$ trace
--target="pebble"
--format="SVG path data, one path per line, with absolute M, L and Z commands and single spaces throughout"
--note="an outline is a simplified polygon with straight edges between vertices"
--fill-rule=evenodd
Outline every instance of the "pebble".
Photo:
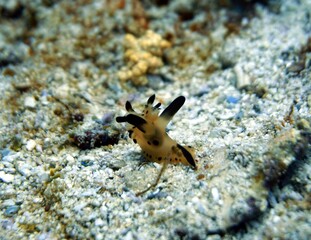
M 36 146 L 36 151 L 40 152 L 41 154 L 43 152 L 42 145 L 38 144 Z
M 6 174 L 5 172 L 1 171 L 0 172 L 0 178 L 3 182 L 7 183 L 11 183 L 14 179 L 14 175 L 10 174 Z
M 47 182 L 50 178 L 49 174 L 45 172 L 44 172 L 40 174 L 39 174 L 38 178 L 38 182 L 41 183 Z
M 1 220 L 1 223 L 0 221 L 2 229 L 7 230 L 12 230 L 14 225 L 14 223 L 12 219 L 4 219 L 6 220 Z
M 234 68 L 234 70 L 236 75 L 237 81 L 236 85 L 238 89 L 242 89 L 245 88 L 251 84 L 251 81 L 249 75 L 246 74 L 243 70 L 241 66 L 237 65 Z
M 11 188 L 8 188 L 4 190 L 0 190 L 0 200 L 2 200 L 14 197 L 15 195 L 16 197 L 16 193 L 15 189 Z
M 40 101 L 42 105 L 47 106 L 49 104 L 47 91 L 44 90 L 44 92 L 43 90 L 40 98 Z
M 224 110 L 224 112 L 220 114 L 217 116 L 216 117 L 217 119 L 222 120 L 230 120 L 234 119 L 234 118 L 236 114 L 235 112 L 231 112 L 227 111 L 225 112 Z
M 68 154 L 67 153 L 66 158 L 67 162 L 71 165 L 75 163 L 76 162 L 74 157 L 72 155 Z
M 101 123 L 104 125 L 109 123 L 113 121 L 114 119 L 114 113 L 112 112 L 108 112 L 106 113 L 102 116 Z
M 15 159 L 19 157 L 20 155 L 20 153 L 11 154 L 13 153 L 10 154 L 5 156 L 3 156 L 2 161 L 4 162 L 8 162 L 13 163 Z
M 14 166 L 15 165 L 11 162 L 5 161 L 3 161 L 3 167 L 7 169 L 6 170 L 10 168 L 13 168 Z M 2 165 L 1 163 L 0 167 Z
M 36 142 L 32 139 L 31 139 L 29 140 L 28 140 L 26 144 L 26 148 L 28 151 L 32 151 L 36 146 Z
M 14 206 L 10 206 L 5 210 L 4 215 L 9 217 L 12 216 L 19 211 L 20 207 L 16 205 L 12 205 Z
M 239 121 L 243 118 L 244 114 L 244 112 L 243 111 L 239 111 L 234 117 L 235 120 Z
M 33 96 L 27 96 L 24 101 L 24 106 L 28 108 L 35 108 L 36 106 L 36 101 Z
M 56 97 L 60 99 L 64 99 L 68 98 L 68 97 L 70 94 L 70 88 L 68 84 L 64 84 L 62 85 L 61 85 L 56 89 L 55 94 L 56 92 Z M 63 79 L 61 78 L 65 79 L 66 77 L 64 73 L 59 74 L 58 72 L 57 74 L 55 74 L 55 78 L 57 79 L 58 78 Z M 59 75 L 59 76 L 56 77 L 56 75 Z
M 239 102 L 239 98 L 231 96 L 227 96 L 226 101 L 227 99 L 228 104 L 229 103 L 235 104 Z
M 108 105 L 113 106 L 115 105 L 115 101 L 112 99 L 108 99 L 105 101 Z
M 85 202 L 83 202 L 75 206 L 73 210 L 78 213 L 87 206 L 87 203 Z
M 1 207 L 3 208 L 7 208 L 7 207 L 15 205 L 15 203 L 13 199 L 7 199 L 3 201 Z
M 85 191 L 80 194 L 82 197 L 88 197 L 95 196 L 96 195 L 96 191 L 95 193 L 94 189 L 89 189 Z
M 5 157 L 11 154 L 11 151 L 8 149 L 5 149 L 1 150 L 1 153 L 2 157 Z
M 220 197 L 219 192 L 217 188 L 214 187 L 211 189 L 211 193 L 214 201 L 217 202 L 219 201 Z
M 22 175 L 26 177 L 30 176 L 32 172 L 32 168 L 31 165 L 30 165 L 27 163 L 22 162 L 18 161 L 16 164 L 16 168 L 18 172 Z
M 34 197 L 33 199 L 33 203 L 42 203 L 43 199 L 42 201 L 42 198 L 38 197 Z
M 274 216 L 272 220 L 274 222 L 272 223 L 277 223 L 281 221 L 281 218 L 278 216 Z
M 298 73 L 302 71 L 305 67 L 305 65 L 303 61 L 299 62 L 296 62 L 292 63 L 288 66 L 286 70 L 288 71 L 286 72 Z
M 100 226 L 98 227 L 104 226 L 105 222 L 100 218 L 97 218 L 95 221 L 95 226 Z
M 39 240 L 54 239 L 56 239 L 51 232 L 44 232 L 40 234 L 39 234 L 36 239 Z

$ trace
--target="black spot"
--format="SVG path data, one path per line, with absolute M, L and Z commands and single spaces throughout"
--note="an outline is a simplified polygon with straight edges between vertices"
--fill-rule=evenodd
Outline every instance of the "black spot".
M 133 130 L 129 130 L 128 133 L 129 131 L 129 136 L 131 139 L 133 132 Z
M 135 139 L 132 140 L 134 141 L 132 142 L 137 143 L 137 140 Z
M 159 144 L 159 141 L 157 140 L 153 140 L 152 143 L 156 146 L 160 145 Z
M 161 161 L 162 159 L 162 157 L 158 157 L 158 160 Z
M 150 145 L 152 144 L 148 141 L 147 140 L 148 145 Z

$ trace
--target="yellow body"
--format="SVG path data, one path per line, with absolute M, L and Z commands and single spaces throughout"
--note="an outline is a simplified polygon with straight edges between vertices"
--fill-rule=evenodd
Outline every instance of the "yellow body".
M 158 116 L 160 103 L 152 107 L 152 104 L 156 95 L 152 95 L 149 99 L 142 114 L 136 113 L 129 102 L 126 103 L 126 108 L 129 114 L 123 117 L 117 117 L 117 122 L 127 122 L 134 126 L 129 131 L 130 136 L 136 144 L 137 142 L 141 148 L 146 159 L 149 161 L 161 163 L 170 163 L 175 164 L 180 163 L 196 168 L 194 151 L 189 145 L 188 147 L 179 145 L 177 142 L 170 138 L 166 132 L 166 126 L 175 114 L 181 107 L 185 101 L 185 97 L 181 96 L 177 98 Z

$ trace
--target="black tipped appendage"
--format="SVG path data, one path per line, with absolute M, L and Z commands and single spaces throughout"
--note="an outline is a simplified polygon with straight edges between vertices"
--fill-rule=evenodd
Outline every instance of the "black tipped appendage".
M 126 101 L 125 107 L 128 112 L 134 112 L 134 111 L 130 102 L 128 101 Z
M 125 116 L 120 116 L 116 117 L 116 121 L 120 123 L 122 122 L 126 122 L 136 127 L 140 130 L 145 133 L 144 124 L 146 124 L 147 123 L 145 119 L 144 119 L 139 116 L 133 114 L 129 114 Z
M 152 97 L 151 95 L 147 101 L 147 104 L 150 105 L 152 105 L 155 99 L 155 94 L 152 95 Z
M 145 119 L 144 119 L 139 116 L 132 114 L 128 114 L 126 117 L 126 119 L 128 123 L 133 125 L 143 132 L 145 133 L 144 124 L 146 124 L 147 123 Z
M 187 160 L 190 165 L 195 169 L 196 169 L 196 165 L 194 160 L 192 156 L 188 151 L 187 149 L 186 149 L 182 146 L 178 144 L 177 145 L 177 146 L 182 152 L 184 156 Z
M 159 109 L 161 105 L 161 103 L 157 103 L 153 108 L 154 109 Z
M 124 116 L 118 116 L 117 118 L 116 116 L 116 121 L 120 123 L 123 122 L 127 122 L 127 120 L 126 116 L 122 117 Z
M 183 105 L 185 102 L 185 97 L 183 96 L 179 96 L 161 113 L 160 117 L 167 119 L 171 119 Z

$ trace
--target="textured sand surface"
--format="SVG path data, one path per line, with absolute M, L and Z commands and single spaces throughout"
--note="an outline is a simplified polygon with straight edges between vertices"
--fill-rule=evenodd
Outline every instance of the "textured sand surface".
M 210 1 L 120 0 L 116 1 L 102 0 L 52 1 L 0 0 L 0 239 L 211 239 L 309 239 L 311 235 L 310 195 L 311 191 L 310 145 L 311 133 L 311 0 L 291 1 Z M 179 95 L 186 96 L 186 102 L 168 126 L 167 133 L 180 144 L 193 146 L 196 150 L 197 170 L 181 165 L 169 165 L 155 188 L 137 198 L 136 193 L 151 185 L 162 167 L 156 163 L 140 164 L 144 161 L 139 146 L 128 137 L 125 124 L 116 123 L 115 117 L 125 115 L 125 101 L 130 100 L 135 110 L 142 111 L 147 100 L 153 93 L 164 108 Z

